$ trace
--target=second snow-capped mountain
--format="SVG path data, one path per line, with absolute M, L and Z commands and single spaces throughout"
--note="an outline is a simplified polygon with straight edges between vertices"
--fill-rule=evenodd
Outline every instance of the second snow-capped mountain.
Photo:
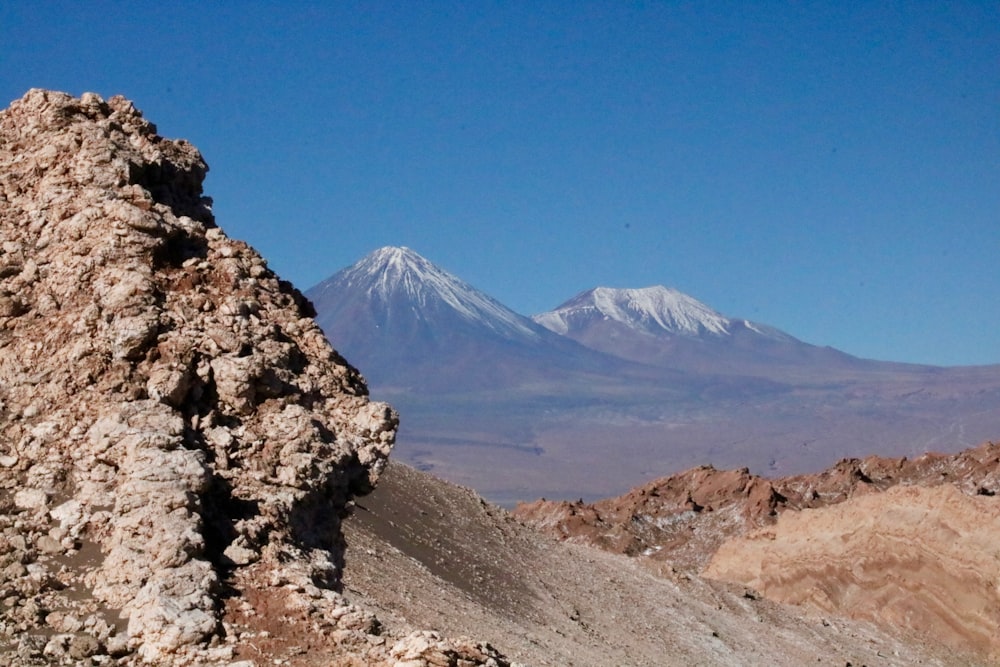
M 534 316 L 533 320 L 555 332 L 577 341 L 590 348 L 636 362 L 680 369 L 696 369 L 702 372 L 768 374 L 780 372 L 781 367 L 808 364 L 854 364 L 860 360 L 835 350 L 807 344 L 775 328 L 743 319 L 728 318 L 701 302 L 676 290 L 661 286 L 637 289 L 619 289 L 600 287 L 583 292 L 551 311 Z
M 671 335 L 693 336 L 730 334 L 736 321 L 725 317 L 699 301 L 676 290 L 661 286 L 637 289 L 619 289 L 599 287 L 583 292 L 552 311 L 534 316 L 535 321 L 560 334 L 572 334 L 587 328 L 598 322 L 612 321 L 636 331 L 658 336 Z M 774 337 L 791 338 L 772 329 Z

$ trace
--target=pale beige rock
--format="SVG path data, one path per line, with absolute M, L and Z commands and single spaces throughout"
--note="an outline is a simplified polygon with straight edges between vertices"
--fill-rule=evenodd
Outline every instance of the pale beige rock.
M 896 486 L 883 493 L 863 495 L 831 507 L 783 514 L 775 525 L 723 543 L 704 572 L 707 577 L 743 584 L 772 599 L 857 618 L 872 619 L 896 626 L 915 629 L 936 641 L 964 650 L 973 648 L 989 655 L 991 661 L 1000 658 L 1000 586 L 1000 504 L 995 497 L 966 495 L 948 484 L 930 488 Z
M 34 510 L 45 508 L 48 501 L 48 494 L 44 491 L 40 489 L 29 488 L 17 490 L 14 495 L 14 505 L 20 508 Z

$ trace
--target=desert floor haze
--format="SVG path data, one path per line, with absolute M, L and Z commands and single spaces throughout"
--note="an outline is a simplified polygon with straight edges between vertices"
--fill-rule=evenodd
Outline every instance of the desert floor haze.
M 164 138 L 129 100 L 33 89 L 0 113 L 0 662 L 18 667 L 49 665 L 219 667 L 454 667 L 732 665 L 977 665 L 1000 658 L 995 632 L 1000 616 L 1000 445 L 986 443 L 959 453 L 903 457 L 936 441 L 954 450 L 997 421 L 997 368 L 944 369 L 869 362 L 808 345 L 759 325 L 707 313 L 720 326 L 642 339 L 657 354 L 641 362 L 595 348 L 603 318 L 580 317 L 608 305 L 608 293 L 579 301 L 564 334 L 586 320 L 586 343 L 555 333 L 416 258 L 396 257 L 368 291 L 335 276 L 314 303 L 275 273 L 252 247 L 226 236 L 201 188 L 208 164 L 189 142 Z M 878 450 L 882 457 L 848 458 L 821 472 L 784 476 L 682 463 L 747 458 L 774 429 L 807 450 L 799 430 L 862 435 L 850 448 Z M 466 488 L 389 458 L 411 412 L 415 437 L 408 456 L 436 472 L 461 472 L 510 502 L 542 488 L 600 495 L 667 467 L 673 474 L 599 502 L 534 499 L 510 512 Z M 678 299 L 629 294 L 610 337 L 627 338 L 636 304 L 676 305 Z M 807 462 L 779 448 L 770 451 L 772 470 Z M 668 421 L 691 443 L 683 448 L 662 436 Z M 377 394 L 371 397 L 363 373 L 370 362 Z M 414 280 L 404 260 L 435 280 Z M 345 352 L 351 334 L 370 347 Z M 721 346 L 705 356 L 677 351 Z M 718 433 L 697 426 L 722 420 Z

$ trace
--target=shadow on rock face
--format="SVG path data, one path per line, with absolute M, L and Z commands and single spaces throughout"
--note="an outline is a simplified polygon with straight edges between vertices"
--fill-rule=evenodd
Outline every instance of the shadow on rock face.
M 261 545 L 246 543 L 246 533 L 238 530 L 237 525 L 251 520 L 260 515 L 260 504 L 258 500 L 241 499 L 233 496 L 230 482 L 217 474 L 211 476 L 207 490 L 202 497 L 202 501 L 206 552 L 223 576 L 233 568 L 250 562 L 249 548 Z M 237 545 L 237 540 L 243 536 L 243 545 Z M 235 551 L 234 546 L 242 546 L 242 551 Z

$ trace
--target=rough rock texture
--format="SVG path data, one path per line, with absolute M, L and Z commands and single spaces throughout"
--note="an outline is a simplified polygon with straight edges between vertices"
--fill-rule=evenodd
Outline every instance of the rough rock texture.
M 988 443 L 951 455 L 929 453 L 913 459 L 871 456 L 863 459 L 846 459 L 819 473 L 771 479 L 752 474 L 746 469 L 720 471 L 710 466 L 698 467 L 648 483 L 621 496 L 595 502 L 542 500 L 518 505 L 513 512 L 521 520 L 561 539 L 593 544 L 607 550 L 690 571 L 701 571 L 722 541 L 757 527 L 773 524 L 781 513 L 836 504 L 854 497 L 879 492 L 900 484 L 928 486 L 950 483 L 968 494 L 992 496 L 1000 490 L 1000 443 Z
M 362 661 L 419 660 L 424 653 L 458 651 L 453 645 L 422 636 L 394 648 L 380 645 L 374 616 L 348 604 L 338 591 L 344 552 L 339 518 L 351 493 L 369 490 L 385 465 L 398 422 L 392 408 L 369 400 L 362 376 L 333 351 L 312 319 L 312 307 L 295 289 L 275 276 L 256 252 L 218 229 L 201 185 L 208 167 L 193 145 L 163 138 L 129 101 L 33 90 L 0 114 L 0 662 L 17 664 L 226 663 L 248 639 L 228 613 L 262 587 L 269 588 L 313 630 L 337 634 L 347 655 Z
M 883 493 L 858 497 L 832 507 L 784 513 L 775 525 L 726 542 L 719 548 L 705 572 L 705 576 L 746 585 L 775 600 L 795 604 L 806 604 L 822 611 L 875 620 L 916 630 L 957 650 L 975 649 L 986 655 L 992 664 L 1000 658 L 1000 587 L 1000 504 L 993 497 L 965 495 L 950 484 L 929 488 L 899 485 Z

